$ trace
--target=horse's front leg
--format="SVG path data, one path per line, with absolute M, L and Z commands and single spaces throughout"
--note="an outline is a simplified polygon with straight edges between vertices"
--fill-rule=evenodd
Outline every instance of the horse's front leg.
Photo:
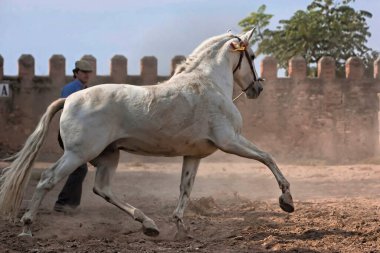
M 185 156 L 183 160 L 182 173 L 181 178 L 180 191 L 180 195 L 178 204 L 173 214 L 173 217 L 176 223 L 178 232 L 177 230 L 176 239 L 183 239 L 189 237 L 188 232 L 184 223 L 183 220 L 184 211 L 188 203 L 195 178 L 200 162 L 200 158 L 191 157 Z
M 261 150 L 242 136 L 238 134 L 233 134 L 234 137 L 229 139 L 225 138 L 229 135 L 224 135 L 216 144 L 219 148 L 225 152 L 235 154 L 244 157 L 254 159 L 261 162 L 267 166 L 271 170 L 275 177 L 277 181 L 282 192 L 282 194 L 279 199 L 280 206 L 284 211 L 289 212 L 294 212 L 294 206 L 291 194 L 290 193 L 290 185 L 284 176 L 271 156 L 271 155 Z

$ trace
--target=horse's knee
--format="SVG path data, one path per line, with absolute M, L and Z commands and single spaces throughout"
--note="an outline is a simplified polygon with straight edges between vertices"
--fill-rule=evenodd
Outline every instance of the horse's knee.
M 273 158 L 270 154 L 263 151 L 260 151 L 258 155 L 260 159 L 261 159 L 263 163 L 269 166 L 274 165 L 275 163 Z

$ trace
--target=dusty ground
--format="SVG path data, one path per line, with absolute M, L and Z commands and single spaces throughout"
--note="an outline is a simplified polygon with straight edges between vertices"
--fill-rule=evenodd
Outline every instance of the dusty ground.
M 380 165 L 320 166 L 280 166 L 290 182 L 295 202 L 296 212 L 292 214 L 283 213 L 276 202 L 280 192 L 273 176 L 266 168 L 258 163 L 243 159 L 232 162 L 205 162 L 201 164 L 192 195 L 192 200 L 185 214 L 186 223 L 190 226 L 193 238 L 181 241 L 173 239 L 176 229 L 170 218 L 175 206 L 179 191 L 180 164 L 164 162 L 158 163 L 121 163 L 114 181 L 114 190 L 120 198 L 139 208 L 156 221 L 161 231 L 159 237 L 151 238 L 142 234 L 140 224 L 132 220 L 121 211 L 92 193 L 92 184 L 94 177 L 93 167 L 85 181 L 83 201 L 79 213 L 65 215 L 51 210 L 62 183 L 49 193 L 42 206 L 37 220 L 33 228 L 34 235 L 32 239 L 15 237 L 21 230 L 20 224 L 12 224 L 4 220 L 0 221 L 0 252 L 269 252 L 380 252 Z M 26 198 L 29 199 L 37 182 L 38 169 L 34 172 Z M 48 166 L 37 162 L 36 168 Z

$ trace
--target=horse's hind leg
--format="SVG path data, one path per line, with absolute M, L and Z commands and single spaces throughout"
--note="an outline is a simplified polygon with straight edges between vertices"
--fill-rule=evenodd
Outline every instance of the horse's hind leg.
M 181 179 L 180 190 L 180 195 L 178 203 L 176 208 L 173 214 L 173 219 L 174 217 L 177 227 L 177 233 L 176 238 L 181 239 L 188 236 L 187 234 L 187 230 L 184 224 L 183 219 L 184 211 L 187 205 L 190 195 L 195 179 L 196 174 L 199 166 L 200 160 L 199 158 L 185 156 L 183 162 Z
M 105 151 L 91 162 L 96 168 L 95 184 L 93 189 L 94 193 L 102 197 L 107 201 L 119 208 L 131 216 L 133 219 L 142 223 L 143 231 L 145 235 L 152 236 L 156 236 L 159 234 L 159 230 L 153 220 L 146 216 L 143 212 L 129 204 L 121 202 L 118 198 L 115 197 L 113 192 L 112 192 L 110 183 L 117 166 L 119 158 L 119 150 L 112 147 L 108 147 Z
M 219 141 L 216 144 L 220 149 L 228 153 L 236 154 L 240 156 L 257 160 L 261 162 L 267 166 L 271 170 L 275 177 L 277 181 L 282 192 L 279 200 L 280 206 L 284 211 L 289 212 L 294 212 L 294 206 L 291 194 L 290 193 L 290 185 L 284 176 L 271 156 L 271 155 L 261 150 L 242 136 L 234 134 L 230 135 L 223 134 Z M 226 138 L 228 136 L 235 136 L 230 139 Z
M 27 211 L 22 217 L 21 220 L 24 226 L 23 231 L 20 235 L 31 235 L 30 227 L 37 213 L 39 207 L 45 195 L 49 191 L 61 180 L 72 172 L 79 166 L 85 162 L 81 160 L 78 156 L 71 152 L 65 152 L 61 158 L 54 164 L 48 169 L 42 172 L 40 180 L 33 195 L 31 202 Z

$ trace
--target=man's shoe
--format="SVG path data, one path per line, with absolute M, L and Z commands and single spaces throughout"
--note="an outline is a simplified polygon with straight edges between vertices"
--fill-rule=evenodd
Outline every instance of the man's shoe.
M 64 212 L 64 207 L 65 209 L 64 205 L 60 204 L 57 204 L 57 202 L 54 206 L 54 211 L 59 212 Z
M 79 208 L 78 208 L 75 206 L 64 205 L 56 203 L 54 206 L 54 211 L 59 212 L 61 212 L 67 214 L 73 214 L 79 212 Z

